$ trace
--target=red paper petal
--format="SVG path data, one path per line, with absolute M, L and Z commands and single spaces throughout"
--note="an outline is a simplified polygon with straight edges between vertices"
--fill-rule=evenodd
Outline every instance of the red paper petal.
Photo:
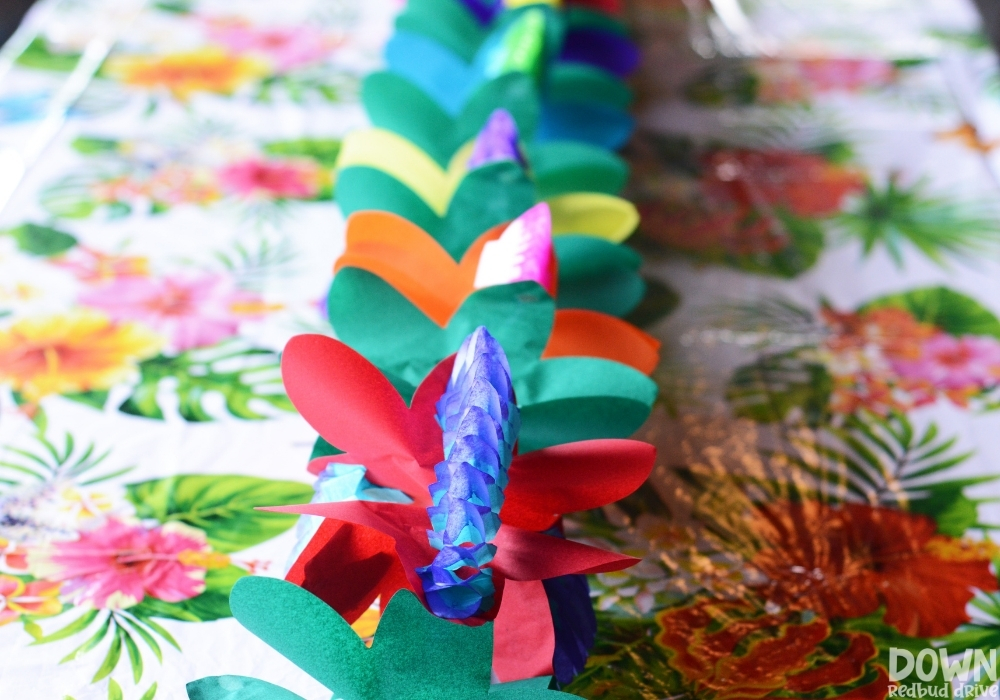
M 301 335 L 291 339 L 286 346 L 282 360 L 282 375 L 289 398 L 307 421 L 330 443 L 347 453 L 337 457 L 335 461 L 364 464 L 375 483 L 401 489 L 423 506 L 430 502 L 427 488 L 434 480 L 433 466 L 443 458 L 440 429 L 436 425 L 432 413 L 411 412 L 397 391 L 378 369 L 342 342 L 321 335 Z
M 437 552 L 429 544 L 426 533 L 430 526 L 430 520 L 425 509 L 420 506 L 385 503 L 353 501 L 334 503 L 320 503 L 277 507 L 262 509 L 269 511 L 314 515 L 374 530 L 390 538 L 394 543 L 394 550 L 403 568 L 411 590 L 422 591 L 421 582 L 414 569 L 430 564 Z M 352 575 L 347 569 L 332 569 L 326 573 L 330 578 L 347 579 Z
M 543 580 L 569 574 L 592 574 L 623 570 L 639 563 L 638 559 L 559 538 L 506 525 L 502 525 L 494 542 L 497 546 L 497 554 L 493 561 L 493 568 L 511 581 Z
M 507 581 L 502 602 L 494 624 L 494 640 L 493 671 L 501 682 L 507 682 L 553 674 L 552 662 L 555 646 L 555 636 L 549 603 L 543 584 L 539 581 Z
M 509 472 L 510 482 L 505 491 L 505 500 L 500 516 L 502 523 L 528 530 L 544 530 L 552 526 L 562 514 L 597 508 L 624 498 L 640 487 L 652 471 L 655 459 L 655 447 L 638 441 L 606 439 L 585 441 L 554 446 L 515 457 Z
M 325 520 L 287 574 L 286 580 L 308 590 L 332 607 L 350 623 L 358 619 L 380 595 L 385 602 L 399 589 L 414 590 L 407 577 L 396 552 L 393 538 L 370 528 L 333 520 Z M 351 572 L 342 576 L 337 572 Z

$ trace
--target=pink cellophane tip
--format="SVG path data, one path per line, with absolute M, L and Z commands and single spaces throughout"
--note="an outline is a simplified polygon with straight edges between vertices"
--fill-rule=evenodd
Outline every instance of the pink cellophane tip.
M 552 251 L 552 231 L 551 214 L 547 204 L 541 203 L 534 206 L 512 222 L 498 239 L 485 244 L 478 264 L 474 285 L 477 289 L 486 287 L 523 281 L 534 281 L 551 291 L 552 285 L 550 262 Z

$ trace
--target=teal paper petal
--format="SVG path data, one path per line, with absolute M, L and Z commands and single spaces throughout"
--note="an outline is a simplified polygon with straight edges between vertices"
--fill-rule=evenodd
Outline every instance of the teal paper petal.
M 203 678 L 186 684 L 189 700 L 304 700 L 301 696 L 267 682 L 243 676 L 228 675 Z
M 558 292 L 557 304 L 559 308 L 588 309 L 622 317 L 630 313 L 643 301 L 647 286 L 639 271 L 642 261 L 640 256 L 630 248 L 590 236 L 576 235 L 563 235 L 555 238 L 553 242 L 559 265 Z

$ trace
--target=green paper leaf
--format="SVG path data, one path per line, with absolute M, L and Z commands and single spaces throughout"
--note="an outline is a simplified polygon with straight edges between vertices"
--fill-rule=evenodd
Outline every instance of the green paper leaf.
M 76 246 L 78 242 L 75 237 L 51 227 L 28 223 L 16 227 L 0 231 L 0 235 L 7 235 L 12 237 L 21 251 L 34 255 L 45 257 L 53 257 L 65 252 Z
M 396 19 L 395 26 L 397 30 L 408 31 L 430 37 L 451 50 L 467 62 L 472 62 L 479 48 L 489 33 L 462 4 L 453 0 L 411 0 Z
M 646 292 L 646 283 L 638 272 L 642 262 L 641 256 L 629 248 L 591 236 L 577 235 L 562 235 L 554 238 L 553 243 L 559 265 L 557 304 L 559 308 L 576 308 L 593 310 L 616 316 L 624 316 L 637 307 L 643 299 Z
M 545 93 L 546 100 L 557 102 L 576 102 L 580 101 L 599 102 L 611 107 L 627 110 L 633 101 L 633 94 L 625 82 L 598 68 L 582 63 L 558 63 L 550 70 L 549 83 Z
M 310 461 L 317 458 L 327 456 L 332 456 L 340 454 L 343 454 L 343 451 L 330 444 L 321 436 L 317 436 L 316 440 L 309 458 Z
M 640 303 L 626 316 L 625 320 L 640 328 L 648 328 L 674 311 L 681 302 L 681 297 L 674 289 L 656 280 L 645 279 L 646 292 Z
M 293 526 L 298 516 L 290 514 L 255 511 L 256 507 L 307 503 L 311 498 L 314 490 L 308 484 L 235 475 L 180 475 L 126 485 L 126 497 L 135 505 L 137 517 L 154 519 L 162 523 L 181 522 L 204 531 L 210 544 L 221 553 L 239 551 L 271 539 Z
M 454 153 L 465 143 L 476 136 L 494 109 L 505 108 L 515 120 L 522 141 L 529 141 L 533 138 L 540 119 L 540 108 L 534 83 L 529 77 L 519 73 L 506 74 L 484 84 L 474 92 L 457 117 L 453 118 L 422 90 L 401 76 L 387 72 L 377 72 L 367 76 L 362 85 L 362 101 L 372 125 L 401 135 L 422 149 L 443 167 L 447 166 Z
M 345 216 L 361 210 L 379 210 L 392 212 L 414 223 L 428 233 L 457 261 L 469 246 L 485 231 L 496 225 L 515 218 L 536 203 L 535 185 L 527 178 L 519 165 L 512 162 L 496 162 L 471 171 L 464 178 L 454 194 L 444 217 L 439 217 L 427 203 L 405 185 L 383 171 L 370 167 L 354 166 L 346 168 L 338 173 L 335 191 L 336 200 Z
M 615 154 L 600 147 L 573 141 L 558 141 L 532 144 L 527 147 L 528 157 L 537 185 L 540 199 L 572 192 L 595 192 L 616 195 L 623 189 L 628 178 L 629 170 L 625 161 Z
M 1000 322 L 994 314 L 970 297 L 943 287 L 939 286 L 912 290 L 903 293 L 885 296 L 871 301 L 859 308 L 859 313 L 881 308 L 898 308 L 909 312 L 919 321 L 932 324 L 952 336 L 973 335 L 982 335 L 1000 338 Z
M 186 687 L 189 700 L 304 700 L 301 696 L 267 682 L 248 677 L 228 675 L 222 676 L 207 677 L 188 683 Z
M 492 658 L 492 624 L 468 627 L 437 618 L 428 613 L 412 593 L 400 590 L 385 608 L 370 651 L 342 617 L 326 604 L 305 590 L 285 581 L 260 577 L 246 577 L 234 587 L 231 603 L 235 617 L 249 630 L 344 700 L 464 700 L 486 694 L 489 688 Z
M 370 272 L 346 267 L 335 276 L 328 302 L 330 318 L 338 337 L 386 373 L 416 386 L 436 364 L 457 350 L 466 336 L 483 324 L 505 349 L 511 368 L 522 419 L 520 445 L 523 452 L 574 440 L 630 436 L 647 418 L 657 392 L 655 382 L 629 366 L 603 359 L 574 357 L 540 360 L 552 328 L 556 304 L 538 284 L 529 282 L 483 288 L 468 297 L 444 329 L 438 326 L 385 281 Z

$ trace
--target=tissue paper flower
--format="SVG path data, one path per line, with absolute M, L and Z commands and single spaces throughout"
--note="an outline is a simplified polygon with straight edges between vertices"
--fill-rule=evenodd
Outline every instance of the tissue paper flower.
M 510 370 L 503 350 L 485 328 L 481 327 L 467 338 L 458 352 L 446 391 L 437 403 L 436 419 L 443 432 L 444 460 L 434 467 L 437 480 L 428 487 L 434 504 L 427 508 L 433 530 L 427 532 L 431 546 L 440 551 L 429 566 L 417 568 L 429 608 L 438 617 L 462 619 L 487 613 L 493 607 L 495 590 L 489 565 L 497 551 L 494 542 L 500 526 L 499 514 L 504 501 L 504 490 L 509 481 L 508 472 L 521 425 L 510 379 Z
M 499 284 L 507 284 L 524 281 L 533 281 L 547 289 L 553 289 L 552 270 L 552 250 L 551 217 L 548 205 L 541 203 L 530 209 L 504 229 L 499 238 L 486 242 L 482 250 L 473 285 L 476 289 Z
M 119 277 L 110 283 L 84 292 L 79 299 L 81 304 L 100 309 L 117 321 L 138 321 L 166 337 L 171 349 L 178 352 L 213 345 L 236 334 L 241 322 L 259 317 L 268 309 L 262 299 L 256 295 L 234 287 L 230 279 L 220 276 L 210 275 L 194 278 L 173 275 L 160 278 L 140 277 Z
M 438 366 L 418 388 L 409 407 L 380 371 L 343 343 L 323 336 L 298 336 L 288 343 L 281 364 L 287 393 L 299 411 L 323 438 L 345 453 L 316 459 L 309 467 L 315 474 L 332 462 L 365 465 L 371 483 L 401 491 L 413 500 L 410 504 L 365 502 L 317 503 L 280 510 L 328 517 L 289 572 L 288 579 L 307 588 L 338 610 L 351 623 L 380 595 L 384 601 L 399 589 L 411 590 L 424 600 L 423 583 L 416 569 L 428 565 L 437 554 L 426 533 L 433 528 L 427 509 L 435 505 L 429 488 L 438 478 L 434 468 L 444 460 L 444 435 L 437 421 L 435 403 L 446 393 L 456 360 L 450 358 Z M 552 447 L 513 457 L 508 477 L 491 566 L 497 601 L 492 609 L 469 618 L 469 623 L 497 618 L 495 670 L 502 680 L 551 673 L 555 642 L 549 603 L 542 581 L 574 573 L 592 573 L 623 569 L 637 561 L 542 533 L 558 523 L 561 514 L 594 508 L 618 500 L 637 488 L 651 472 L 654 453 L 652 446 L 629 440 L 596 440 Z M 534 640 L 529 646 L 522 643 L 527 635 Z M 352 575 L 331 575 L 348 570 Z
M 133 375 L 139 360 L 155 355 L 161 345 L 160 337 L 144 327 L 133 323 L 117 323 L 100 314 L 81 310 L 72 314 L 20 320 L 0 333 L 0 380 L 7 381 L 31 403 L 53 393 L 68 393 L 107 389 Z
M 396 700 L 421 698 L 442 700 L 556 700 L 577 697 L 547 689 L 551 679 L 545 677 L 511 683 L 491 684 L 491 660 L 494 644 L 492 624 L 470 627 L 453 624 L 430 615 L 413 595 L 402 590 L 388 602 L 369 649 L 341 616 L 309 592 L 282 580 L 246 576 L 234 585 L 229 602 L 234 616 L 243 626 L 343 700 Z M 270 698 L 274 700 L 303 700 L 300 696 L 269 683 L 244 676 L 215 676 L 191 682 L 187 687 L 189 700 L 228 700 L 238 697 Z
M 97 529 L 82 532 L 76 541 L 54 542 L 31 549 L 28 556 L 29 569 L 34 576 L 54 582 L 63 582 L 62 594 L 71 596 L 76 605 L 90 604 L 96 608 L 118 610 L 136 605 L 147 596 L 169 602 L 177 602 L 195 597 L 205 591 L 205 572 L 212 563 L 205 533 L 178 522 L 153 528 L 109 518 L 105 524 Z

